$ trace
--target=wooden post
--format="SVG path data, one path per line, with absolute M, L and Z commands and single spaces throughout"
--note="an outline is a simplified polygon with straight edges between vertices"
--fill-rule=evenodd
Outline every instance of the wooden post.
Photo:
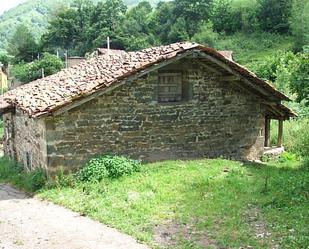
M 270 145 L 270 123 L 271 119 L 267 117 L 265 119 L 265 138 L 264 145 L 265 147 L 269 147 Z
M 277 146 L 280 147 L 282 146 L 283 128 L 283 121 L 284 120 L 280 119 L 278 121 L 278 137 Z

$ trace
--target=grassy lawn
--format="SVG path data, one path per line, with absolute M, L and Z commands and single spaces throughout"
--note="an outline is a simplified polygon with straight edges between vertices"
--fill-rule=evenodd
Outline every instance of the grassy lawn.
M 309 248 L 309 233 L 308 229 L 309 213 L 309 167 L 308 163 L 295 160 L 295 158 L 287 156 L 283 159 L 263 165 L 236 162 L 221 159 L 213 160 L 178 161 L 168 161 L 148 164 L 143 167 L 142 171 L 129 176 L 122 177 L 116 180 L 108 180 L 98 183 L 79 183 L 72 187 L 55 187 L 41 190 L 38 196 L 65 206 L 129 234 L 153 247 L 190 248 L 246 248 L 250 246 L 254 248 L 271 248 L 279 245 L 279 248 Z

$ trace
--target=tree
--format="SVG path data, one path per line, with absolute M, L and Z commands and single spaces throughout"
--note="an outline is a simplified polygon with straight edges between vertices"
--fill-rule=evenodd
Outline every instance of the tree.
M 289 19 L 291 12 L 292 3 L 290 2 L 293 0 L 259 0 L 258 18 L 260 25 L 261 29 L 265 31 L 273 31 L 286 32 L 289 28 Z
M 309 52 L 304 52 L 306 53 L 298 53 L 296 59 L 292 61 L 290 66 L 291 70 L 290 79 L 290 87 L 292 92 L 297 94 L 297 98 L 295 99 L 299 102 L 304 101 L 305 105 L 309 107 Z
M 58 48 L 67 49 L 71 54 L 83 56 L 87 52 L 97 47 L 106 46 L 106 39 L 108 35 L 111 39 L 116 48 L 123 48 L 123 45 L 120 38 L 121 34 L 121 29 L 126 11 L 126 7 L 122 0 L 114 0 L 99 2 L 95 5 L 90 1 L 76 0 L 71 8 L 63 10 L 51 21 L 47 32 L 42 39 L 42 46 L 49 51 L 53 51 Z
M 38 50 L 38 46 L 32 34 L 29 30 L 25 25 L 19 25 L 17 28 L 15 33 L 9 44 L 8 49 L 8 53 L 14 57 L 14 61 L 17 62 L 29 62 L 33 61 L 36 57 L 39 51 Z
M 27 83 L 33 81 L 42 77 L 42 74 L 44 71 L 44 76 L 48 76 L 56 73 L 61 70 L 64 66 L 63 62 L 56 56 L 48 53 L 44 53 L 42 59 L 40 60 L 36 60 L 30 63 L 22 63 L 15 65 L 12 71 L 12 72 L 15 77 L 16 78 L 22 82 Z M 43 72 L 42 71 L 43 68 Z
M 153 12 L 152 7 L 149 2 L 143 1 L 136 6 L 130 9 L 126 14 L 125 18 L 123 22 L 122 29 L 120 33 L 120 38 L 124 45 L 127 50 L 137 50 L 154 45 L 157 41 L 153 32 L 153 25 L 151 25 L 151 20 Z
M 184 18 L 180 17 L 179 17 L 171 27 L 171 29 L 168 35 L 168 43 L 178 42 L 181 41 L 185 41 L 190 39 L 188 34 L 187 31 L 186 22 Z
M 112 44 L 111 42 L 113 48 L 123 48 L 124 46 L 120 38 L 121 34 L 121 29 L 125 16 L 127 8 L 122 0 L 109 0 L 111 1 L 99 2 L 97 5 L 91 15 L 91 27 L 88 31 L 87 36 L 90 38 L 89 43 L 92 43 L 92 47 L 101 47 L 106 46 L 106 39 L 108 36 L 111 38 Z
M 88 39 L 87 34 L 89 29 L 90 23 L 91 14 L 94 10 L 94 5 L 89 1 L 84 1 L 78 0 L 73 3 L 71 8 L 64 9 L 57 14 L 50 22 L 49 28 L 46 33 L 42 36 L 41 41 L 41 45 L 43 49 L 48 51 L 53 52 L 58 49 L 64 49 L 69 51 L 70 53 L 83 56 L 86 51 L 92 47 L 87 43 Z
M 193 37 L 193 36 L 197 31 L 199 27 L 199 24 L 204 21 L 208 21 L 211 15 L 213 4 L 213 0 L 190 0 L 192 1 L 184 0 L 175 0 L 175 5 L 174 14 L 178 19 L 179 17 L 183 18 L 186 24 L 187 29 L 187 33 L 189 36 L 189 38 Z
M 297 53 L 298 52 L 302 51 L 304 46 L 309 44 L 309 3 L 308 1 L 298 0 L 293 0 L 292 7 L 292 12 L 290 20 L 290 24 L 293 36 L 294 36 L 294 49 Z
M 10 57 L 5 53 L 0 53 L 0 67 L 1 65 L 0 72 L 1 70 L 5 72 L 6 72 L 8 66 L 10 61 Z
M 266 57 L 264 61 L 257 70 L 257 74 L 264 79 L 271 80 L 276 87 L 280 90 L 293 97 L 292 94 L 296 94 L 296 101 L 302 102 L 307 106 L 309 106 L 309 52 L 305 51 L 304 53 L 300 53 L 294 54 L 291 52 L 279 52 L 275 55 Z
M 223 32 L 231 33 L 235 31 L 233 27 L 235 22 L 233 19 L 233 13 L 231 12 L 232 8 L 231 3 L 232 5 L 232 0 L 217 0 L 214 4 L 213 10 L 212 14 L 211 19 L 213 23 L 213 26 L 216 31 L 220 32 L 225 31 Z M 228 23 L 230 25 L 225 25 Z M 240 19 L 241 18 L 237 19 L 240 20 Z
M 210 47 L 214 47 L 217 39 L 218 38 L 218 34 L 217 33 L 213 31 L 213 26 L 211 22 L 207 22 L 202 24 L 198 32 L 193 36 L 192 41 L 195 42 L 202 44 L 204 44 Z
M 157 6 L 157 7 L 151 18 L 150 25 L 152 25 L 153 29 L 153 33 L 158 37 L 160 42 L 163 44 L 168 44 L 169 42 L 169 37 L 168 37 L 171 30 L 171 27 L 176 20 L 176 18 L 174 15 L 174 9 L 175 7 L 174 2 L 160 2 Z

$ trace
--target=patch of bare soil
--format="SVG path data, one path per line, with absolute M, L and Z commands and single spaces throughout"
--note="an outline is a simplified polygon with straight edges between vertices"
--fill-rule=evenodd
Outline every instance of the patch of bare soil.
M 215 249 L 220 248 L 214 240 L 210 238 L 209 234 L 204 231 L 195 231 L 194 226 L 195 228 L 196 222 L 192 221 L 187 224 L 180 224 L 178 221 L 170 220 L 164 224 L 156 225 L 154 229 L 154 240 L 160 247 L 165 248 L 177 248 L 177 243 L 184 240 L 192 242 L 198 246 L 202 248 L 213 248 Z
M 80 216 L 79 214 L 54 204 L 34 198 L 30 198 L 23 193 L 8 185 L 4 184 L 0 184 L 0 248 L 7 249 L 60 249 L 58 248 L 68 249 L 147 249 L 148 247 L 139 243 L 130 236 L 123 234 L 116 230 L 85 217 Z
M 271 249 L 275 249 L 279 248 L 279 247 L 271 237 L 272 234 L 268 231 L 267 224 L 264 218 L 261 213 L 261 210 L 257 207 L 253 205 L 250 205 L 249 208 L 246 213 L 247 221 L 254 232 L 256 237 L 257 238 L 263 242 L 269 245 Z

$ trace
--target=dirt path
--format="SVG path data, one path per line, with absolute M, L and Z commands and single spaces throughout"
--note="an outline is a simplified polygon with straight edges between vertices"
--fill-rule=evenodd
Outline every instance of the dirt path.
M 146 249 L 147 247 L 138 243 L 134 239 L 115 230 L 64 208 L 51 203 L 32 198 L 27 198 L 24 194 L 9 186 L 4 184 L 0 184 L 0 249 L 57 249 L 61 248 L 66 249 L 104 249 L 134 249 Z

